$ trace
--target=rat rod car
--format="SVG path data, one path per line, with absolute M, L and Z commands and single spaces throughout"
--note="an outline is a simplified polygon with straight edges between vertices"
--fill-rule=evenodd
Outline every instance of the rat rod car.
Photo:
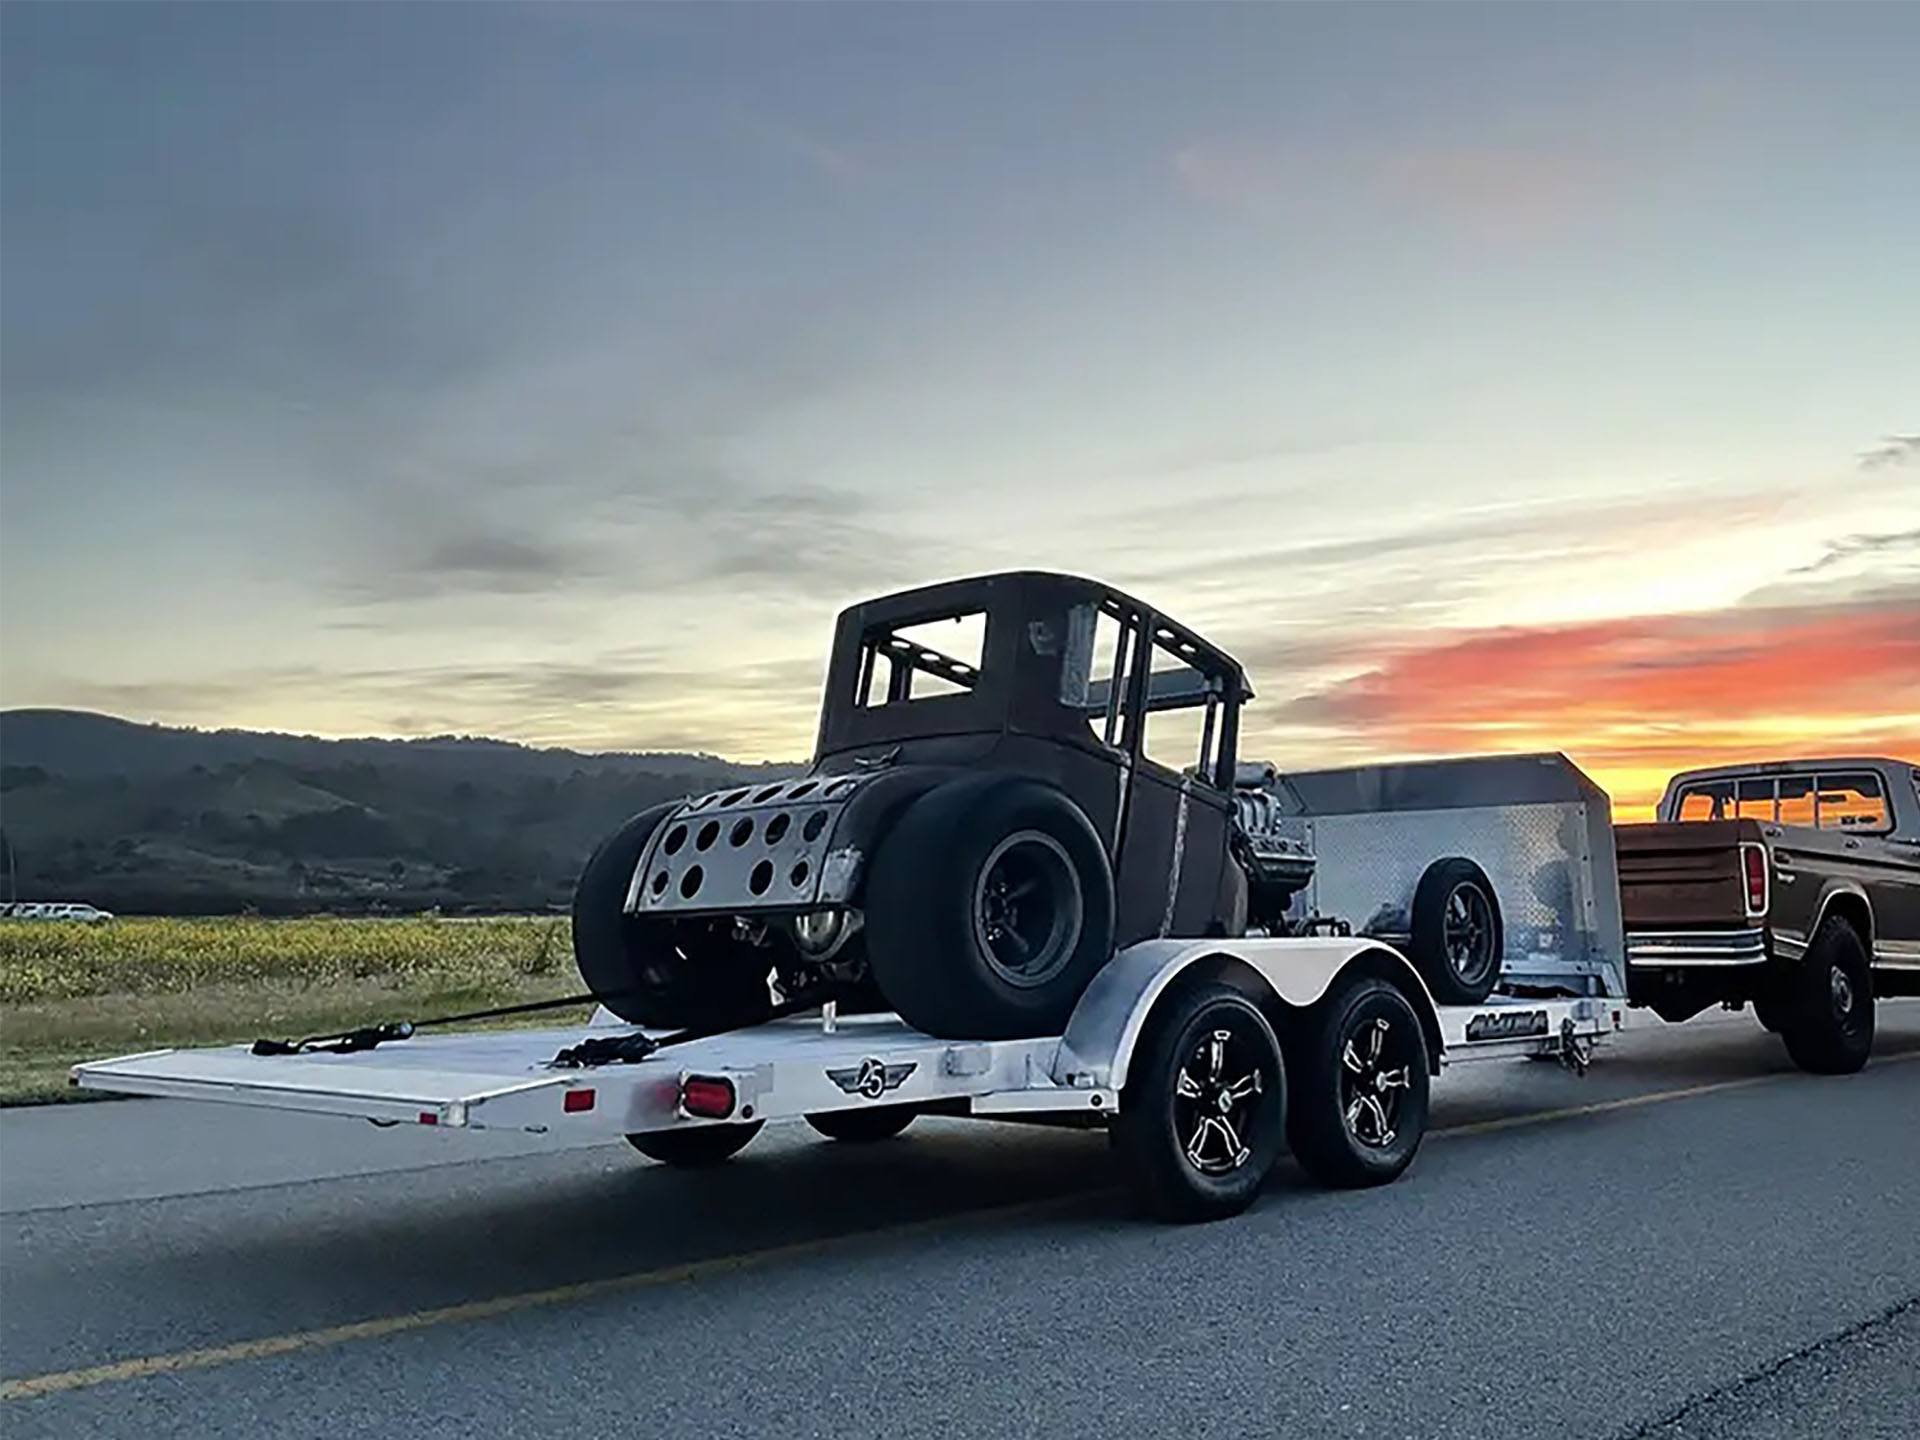
M 999 1039 L 1056 1032 L 1114 949 L 1148 937 L 1240 934 L 1245 926 L 1248 877 L 1231 853 L 1236 729 L 1248 682 L 1234 659 L 1141 602 L 1087 579 L 1023 571 L 954 581 L 856 604 L 838 617 L 813 763 L 805 778 L 715 792 L 643 812 L 601 845 L 582 874 L 574 902 L 574 940 L 581 975 L 611 1011 L 635 1023 L 662 1026 L 743 1024 L 770 1007 L 769 973 L 783 999 L 818 998 L 892 1011 L 933 1036 Z

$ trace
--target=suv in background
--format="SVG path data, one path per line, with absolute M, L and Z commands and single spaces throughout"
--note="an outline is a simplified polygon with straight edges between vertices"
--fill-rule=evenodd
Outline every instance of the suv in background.
M 1670 780 L 1655 823 L 1615 827 L 1627 946 L 1629 998 L 1672 1020 L 1683 1020 L 1714 1004 L 1752 1003 L 1764 1026 L 1781 1034 L 1796 1064 L 1828 1074 L 1860 1069 L 1872 1047 L 1874 997 L 1920 994 L 1920 770 L 1907 761 L 1874 757 L 1837 757 L 1691 770 Z

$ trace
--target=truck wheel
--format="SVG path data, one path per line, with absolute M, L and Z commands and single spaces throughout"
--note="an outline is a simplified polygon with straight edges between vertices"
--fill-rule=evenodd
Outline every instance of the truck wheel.
M 1308 1173 L 1325 1185 L 1347 1188 L 1377 1185 L 1396 1179 L 1411 1162 L 1423 1138 L 1428 1118 L 1430 1076 L 1427 1043 L 1419 1018 L 1405 995 L 1397 987 L 1375 978 L 1353 978 L 1337 986 L 1311 1013 L 1289 1052 L 1296 1087 L 1287 1122 L 1292 1151 Z
M 1144 1210 L 1161 1219 L 1185 1222 L 1222 1218 L 1243 1211 L 1255 1197 L 1283 1147 L 1286 1073 L 1279 1042 L 1261 1010 L 1236 988 L 1212 982 L 1183 989 L 1157 1006 L 1135 1050 L 1109 1138 L 1130 1189 Z
M 1478 1004 L 1486 999 L 1499 979 L 1503 949 L 1502 921 L 1493 887 L 1480 866 L 1461 856 L 1434 861 L 1425 871 L 1417 887 L 1411 915 L 1410 957 L 1437 1001 L 1443 1004 Z
M 722 1163 L 743 1149 L 762 1129 L 763 1120 L 654 1132 L 629 1134 L 625 1138 L 635 1150 L 656 1161 L 680 1168 L 701 1168 Z
M 593 853 L 576 884 L 572 912 L 572 937 L 578 971 L 599 1002 L 629 1023 L 665 1028 L 753 1023 L 771 1007 L 767 978 L 772 966 L 764 951 L 734 941 L 728 920 L 636 918 L 624 912 L 630 883 L 653 831 L 679 804 L 670 801 L 633 817 Z
M 910 1024 L 937 1037 L 995 1039 L 1056 1033 L 1063 1029 L 1082 992 L 1112 952 L 1114 915 L 1113 881 L 1104 846 L 1087 817 L 1062 792 L 1033 781 L 994 776 L 950 781 L 914 801 L 880 842 L 865 892 L 866 937 L 872 974 L 889 1004 Z
M 1830 916 L 1822 922 L 1791 983 L 1790 1005 L 1780 1016 L 1782 1038 L 1790 1057 L 1800 1069 L 1817 1074 L 1851 1074 L 1863 1068 L 1871 1053 L 1875 1027 L 1871 974 L 1865 945 L 1857 931 L 1842 917 Z
M 854 1143 L 870 1143 L 889 1139 L 901 1133 L 918 1117 L 917 1107 L 904 1105 L 890 1105 L 863 1109 L 808 1114 L 805 1119 L 816 1132 L 829 1139 Z

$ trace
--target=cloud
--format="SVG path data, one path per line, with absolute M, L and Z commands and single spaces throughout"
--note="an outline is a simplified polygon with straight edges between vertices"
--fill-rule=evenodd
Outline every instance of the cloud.
M 1920 457 L 1920 434 L 1901 434 L 1885 436 L 1881 443 L 1860 453 L 1857 461 L 1861 469 L 1876 469 L 1904 465 Z
M 1920 552 L 1920 527 L 1903 531 L 1859 534 L 1840 537 L 1827 542 L 1825 553 L 1816 560 L 1793 570 L 1794 575 L 1816 574 L 1857 558 L 1910 551 Z
M 1425 755 L 1563 749 L 1619 780 L 1628 799 L 1643 802 L 1661 772 L 1717 758 L 1760 758 L 1787 751 L 1884 749 L 1920 755 L 1920 584 L 1889 589 L 1871 602 L 1827 606 L 1748 608 L 1702 614 L 1646 616 L 1570 625 L 1479 630 L 1391 647 L 1359 673 L 1252 718 L 1300 738 L 1330 734 L 1357 742 L 1369 754 Z

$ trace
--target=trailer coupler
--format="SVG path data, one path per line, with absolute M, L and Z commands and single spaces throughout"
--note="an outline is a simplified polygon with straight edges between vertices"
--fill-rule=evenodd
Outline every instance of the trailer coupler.
M 1590 1067 L 1594 1046 L 1594 1038 L 1576 1035 L 1571 1018 L 1562 1020 L 1560 1036 L 1561 1044 L 1556 1056 L 1564 1068 L 1576 1076 L 1584 1077 Z

